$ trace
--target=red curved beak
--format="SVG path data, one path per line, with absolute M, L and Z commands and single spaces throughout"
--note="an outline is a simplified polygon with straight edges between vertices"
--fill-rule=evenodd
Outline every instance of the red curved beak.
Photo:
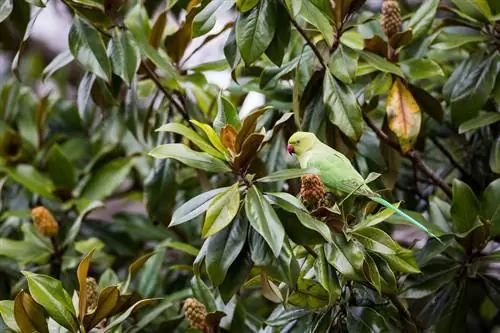
M 290 144 L 287 145 L 287 150 L 290 155 L 292 155 L 294 152 L 294 147 Z

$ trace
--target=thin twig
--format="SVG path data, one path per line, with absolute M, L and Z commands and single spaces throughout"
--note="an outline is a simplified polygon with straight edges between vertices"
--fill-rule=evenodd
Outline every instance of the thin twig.
M 304 38 L 306 42 L 310 47 L 318 59 L 320 63 L 324 69 L 327 69 L 327 66 L 321 54 L 317 48 L 314 44 L 308 37 L 305 31 L 304 30 L 297 22 L 288 11 L 289 10 L 285 10 L 292 24 L 297 30 L 303 38 Z M 283 5 L 285 8 L 287 7 Z
M 188 114 L 181 104 L 176 100 L 168 90 L 164 87 L 156 73 L 144 62 L 140 65 L 146 72 L 148 76 L 163 93 L 182 116 L 185 121 L 188 122 L 189 126 L 194 129 L 194 127 L 190 121 L 190 118 Z
M 435 173 L 421 158 L 419 152 L 413 149 L 405 153 L 401 149 L 400 145 L 389 138 L 386 133 L 385 133 L 375 125 L 367 115 L 363 112 L 363 117 L 368 126 L 374 131 L 378 138 L 386 143 L 393 149 L 399 152 L 402 156 L 407 158 L 411 160 L 417 168 L 429 177 L 435 184 L 441 188 L 450 199 L 452 196 L 452 191 L 448 184 Z

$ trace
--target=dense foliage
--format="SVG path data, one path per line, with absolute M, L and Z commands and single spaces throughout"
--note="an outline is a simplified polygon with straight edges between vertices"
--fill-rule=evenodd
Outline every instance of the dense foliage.
M 389 0 L 374 10 L 363 0 L 164 0 L 50 0 L 73 18 L 68 38 L 69 49 L 49 59 L 30 39 L 34 24 L 49 0 L 0 0 L 0 49 L 12 66 L 0 77 L 0 330 L 16 332 L 360 332 L 488 332 L 500 328 L 500 56 L 500 2 L 496 0 L 427 0 L 415 7 Z M 372 188 L 430 229 L 439 239 L 428 239 L 393 212 L 365 199 L 325 189 L 314 169 L 302 169 L 286 149 L 287 139 L 298 130 L 311 132 L 349 158 Z M 222 37 L 224 59 L 191 65 L 190 59 Z M 214 72 L 230 73 L 232 83 L 222 88 L 210 79 Z M 147 212 L 115 209 L 117 201 L 145 207 Z M 248 110 L 254 92 L 264 95 L 265 103 Z

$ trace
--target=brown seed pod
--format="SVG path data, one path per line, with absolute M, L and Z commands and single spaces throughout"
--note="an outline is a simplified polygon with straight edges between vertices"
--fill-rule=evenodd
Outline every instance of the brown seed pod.
M 58 234 L 59 230 L 59 226 L 57 222 L 52 215 L 44 206 L 40 206 L 32 209 L 32 217 L 35 227 L 39 233 L 47 237 L 53 237 Z
M 385 0 L 382 5 L 381 16 L 381 22 L 380 22 L 382 29 L 387 37 L 389 38 L 395 34 L 400 31 L 401 23 L 401 13 L 399 5 L 396 0 Z
M 97 307 L 99 295 L 99 287 L 95 279 L 91 277 L 87 277 L 86 280 L 87 303 L 87 310 L 86 308 L 87 313 L 93 312 Z
M 313 210 L 319 208 L 324 202 L 326 192 L 325 188 L 318 175 L 306 175 L 301 178 L 302 187 L 301 185 L 300 195 L 301 199 L 304 204 L 309 210 Z
M 183 307 L 183 311 L 186 318 L 189 322 L 191 327 L 202 331 L 206 329 L 206 324 L 205 320 L 206 320 L 207 313 L 206 309 L 204 305 L 194 298 L 189 298 L 184 301 Z

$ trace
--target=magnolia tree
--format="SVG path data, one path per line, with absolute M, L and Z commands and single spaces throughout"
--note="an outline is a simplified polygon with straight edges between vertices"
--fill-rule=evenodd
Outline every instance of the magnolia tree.
M 55 56 L 30 36 L 47 0 L 0 0 L 1 52 L 11 65 L 0 79 L 0 316 L 0 330 L 11 332 L 354 332 L 492 332 L 500 326 L 500 179 L 500 2 L 496 0 L 427 0 L 416 6 L 393 0 L 384 1 L 375 9 L 363 0 L 232 0 L 192 1 L 51 0 L 51 5 L 72 19 L 67 49 Z M 325 187 L 315 169 L 303 169 L 285 147 L 289 138 L 296 131 L 311 132 L 347 157 L 372 189 L 439 238 L 427 238 L 398 214 L 371 201 Z M 206 62 L 201 54 L 221 40 L 220 60 Z M 263 105 L 249 111 L 245 107 L 254 91 L 265 97 Z M 210 79 L 214 72 L 230 75 L 230 84 L 222 89 Z M 143 207 L 146 213 L 114 210 L 116 201 Z M 194 54 L 202 61 L 191 66 Z

